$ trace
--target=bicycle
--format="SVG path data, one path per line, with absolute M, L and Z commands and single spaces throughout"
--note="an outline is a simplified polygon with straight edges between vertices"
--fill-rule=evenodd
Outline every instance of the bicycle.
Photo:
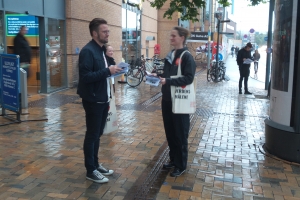
M 212 81 L 219 82 L 223 80 L 225 80 L 226 69 L 225 64 L 223 61 L 219 61 L 218 67 L 217 68 L 216 62 L 214 59 L 211 64 L 210 69 L 207 70 L 207 80 L 208 82 Z
M 190 52 L 192 51 L 195 52 L 194 60 L 197 61 L 203 62 L 207 62 L 207 60 L 206 49 L 201 48 L 199 47 L 195 48 L 192 43 L 187 43 L 187 47 Z
M 147 73 L 153 73 L 162 74 L 157 72 L 164 69 L 161 69 L 162 64 L 162 60 L 155 57 L 153 58 L 144 58 L 143 54 L 140 59 L 137 59 L 134 65 L 128 70 L 127 75 L 126 81 L 129 86 L 133 87 L 137 87 L 143 80 Z M 150 61 L 153 61 L 153 63 L 148 62 Z

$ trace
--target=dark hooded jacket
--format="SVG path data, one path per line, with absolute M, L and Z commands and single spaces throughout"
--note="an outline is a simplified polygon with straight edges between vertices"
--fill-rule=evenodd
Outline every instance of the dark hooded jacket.
M 176 50 L 175 55 L 173 61 L 171 59 L 172 54 L 174 50 L 168 53 L 167 57 L 165 59 L 164 67 L 164 71 L 162 75 L 163 78 L 166 78 L 166 84 L 162 86 L 162 91 L 163 97 L 162 95 L 163 100 L 170 101 L 171 101 L 171 85 L 176 86 L 181 86 L 188 85 L 192 83 L 194 79 L 196 68 L 196 64 L 193 57 L 189 52 L 185 52 L 182 58 L 181 67 L 181 72 L 183 76 L 184 77 L 175 78 L 171 78 L 171 76 L 177 75 L 178 65 L 179 60 L 180 56 L 183 51 L 188 50 L 187 48 L 184 48 Z

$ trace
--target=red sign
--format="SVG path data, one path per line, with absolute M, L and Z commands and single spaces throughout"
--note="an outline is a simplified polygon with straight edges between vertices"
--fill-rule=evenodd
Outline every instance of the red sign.
M 216 60 L 215 59 L 214 55 L 216 55 L 217 50 L 216 46 L 217 48 L 217 42 L 213 42 L 212 45 L 213 46 L 212 51 L 212 56 L 213 54 L 212 59 L 212 60 Z M 219 46 L 220 46 L 220 45 L 219 44 Z
M 158 44 L 157 43 L 154 47 L 154 54 L 160 54 L 160 45 Z

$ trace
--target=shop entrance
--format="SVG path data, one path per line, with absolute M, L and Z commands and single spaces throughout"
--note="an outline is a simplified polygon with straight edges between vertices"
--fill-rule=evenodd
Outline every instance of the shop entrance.
M 27 30 L 25 37 L 29 44 L 31 52 L 31 60 L 30 64 L 28 68 L 28 76 L 27 80 L 28 94 L 33 95 L 39 93 L 41 84 L 40 77 L 40 65 L 39 30 L 39 22 L 38 17 L 23 14 L 7 13 L 5 14 L 6 30 L 6 34 L 7 54 L 14 54 L 14 39 L 19 32 L 20 28 L 22 25 L 26 26 Z

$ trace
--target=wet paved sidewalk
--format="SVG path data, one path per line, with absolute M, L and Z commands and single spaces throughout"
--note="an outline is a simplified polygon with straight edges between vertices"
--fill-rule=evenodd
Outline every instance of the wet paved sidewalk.
M 191 116 L 191 125 L 189 139 L 189 154 L 187 171 L 182 176 L 175 178 L 169 176 L 167 171 L 162 169 L 161 165 L 168 159 L 167 155 L 168 151 L 164 133 L 160 105 L 161 98 L 160 87 L 151 87 L 142 83 L 138 88 L 133 88 L 120 84 L 116 85 L 116 100 L 119 124 L 119 130 L 113 133 L 101 137 L 100 154 L 100 160 L 104 166 L 115 170 L 114 174 L 108 177 L 110 181 L 104 184 L 97 184 L 85 179 L 82 147 L 85 129 L 84 116 L 84 111 L 74 88 L 49 95 L 35 95 L 30 98 L 28 114 L 21 117 L 23 123 L 0 126 L 0 199 L 90 199 L 156 199 L 160 200 L 169 199 L 191 200 L 198 199 L 252 199 L 256 200 L 283 199 L 300 199 L 300 167 L 280 161 L 265 155 L 262 146 L 264 142 L 264 120 L 268 115 L 269 100 L 265 98 L 266 92 L 262 83 L 249 79 L 249 88 L 255 95 L 239 95 L 237 86 L 238 72 L 234 60 L 227 60 L 226 65 L 230 81 L 226 82 L 214 83 L 206 81 L 206 71 L 198 68 L 197 99 L 197 112 Z M 1 116 L 0 124 L 11 122 Z

